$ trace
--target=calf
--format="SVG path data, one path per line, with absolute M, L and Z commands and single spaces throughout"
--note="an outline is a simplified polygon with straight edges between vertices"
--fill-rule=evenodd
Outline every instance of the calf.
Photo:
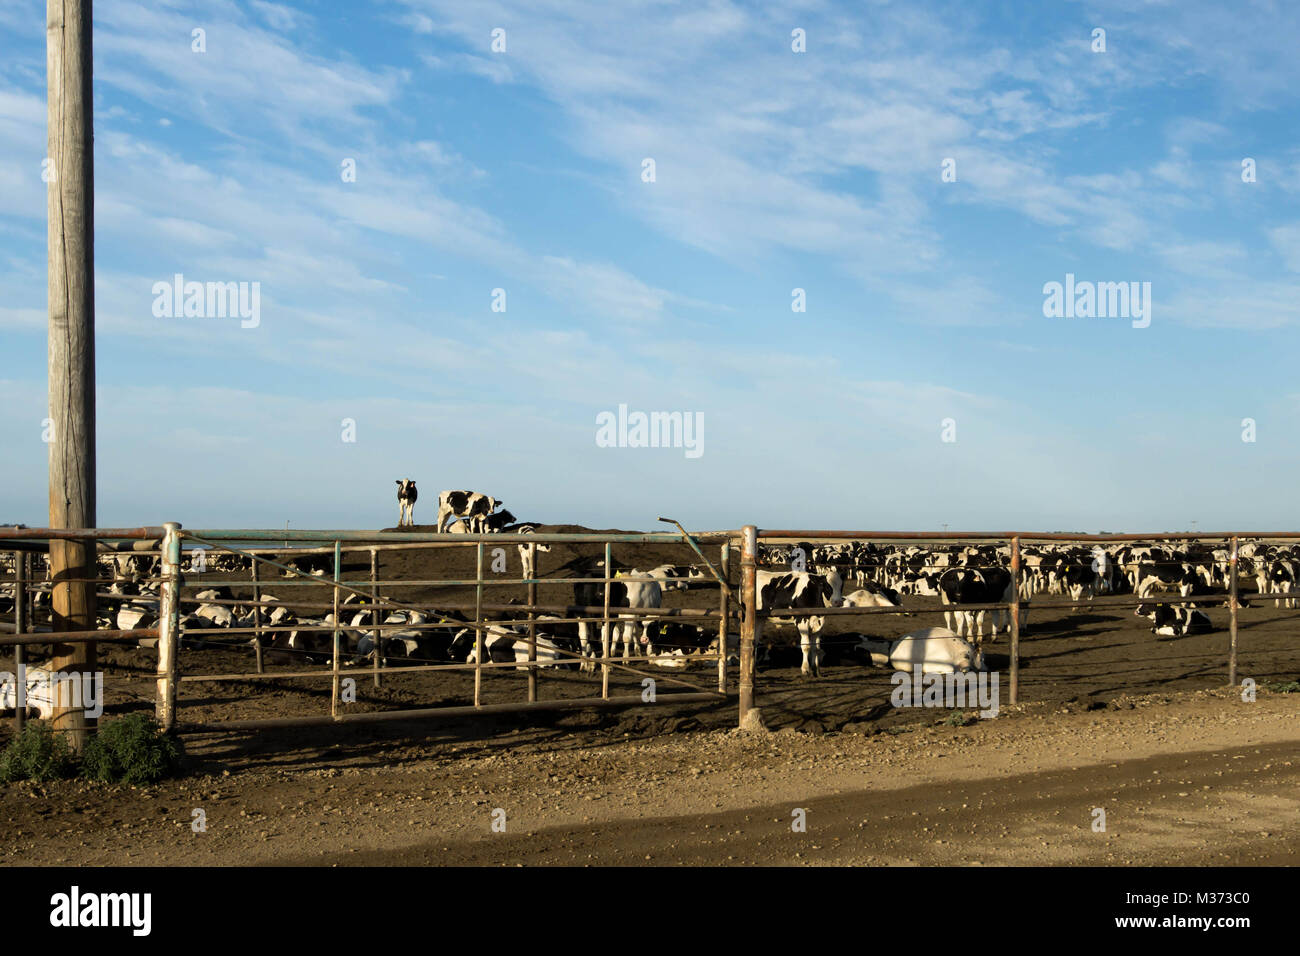
M 757 596 L 757 610 L 801 610 L 842 606 L 844 602 L 842 594 L 842 579 L 836 571 L 821 574 L 802 572 L 775 572 L 758 570 L 756 574 Z M 796 627 L 800 635 L 800 645 L 803 656 L 800 672 L 809 676 L 820 676 L 821 655 L 820 636 L 824 623 L 824 615 L 795 618 Z M 771 618 L 775 622 L 787 622 L 791 619 Z
M 418 498 L 418 494 L 415 481 L 410 479 L 400 480 L 395 480 L 397 487 L 397 497 L 399 504 L 399 526 L 414 524 L 413 513 L 414 506 Z
M 485 519 L 503 503 L 493 497 L 470 491 L 442 491 L 439 496 L 437 523 L 437 531 L 442 533 L 452 518 L 461 518 L 467 522 L 469 530 L 476 533 L 482 533 L 485 525 Z

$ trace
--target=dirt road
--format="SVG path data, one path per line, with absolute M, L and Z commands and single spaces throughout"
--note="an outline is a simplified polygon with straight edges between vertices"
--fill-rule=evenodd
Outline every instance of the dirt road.
M 933 723 L 873 735 L 686 731 L 647 738 L 525 727 L 496 741 L 461 741 L 415 725 L 347 745 L 226 738 L 203 738 L 190 745 L 196 775 L 141 790 L 72 784 L 16 785 L 0 790 L 0 806 L 9 822 L 5 861 L 26 864 L 164 865 L 299 864 L 671 865 L 676 864 L 1283 864 L 1300 859 L 1300 695 L 1264 694 L 1254 703 L 1217 691 L 1121 700 L 1109 709 L 1072 712 L 1058 704 L 1026 706 L 962 728 Z M 1094 808 L 1105 810 L 1105 832 L 1093 832 Z M 805 811 L 806 833 L 792 830 L 796 810 Z M 194 832 L 195 810 L 206 820 L 206 831 Z

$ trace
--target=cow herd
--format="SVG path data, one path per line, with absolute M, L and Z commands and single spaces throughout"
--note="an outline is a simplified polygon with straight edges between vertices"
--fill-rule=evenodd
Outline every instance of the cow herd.
M 1159 638 L 1176 638 L 1212 630 L 1210 619 L 1200 608 L 1226 604 L 1231 558 L 1228 550 L 1190 541 L 1185 547 L 1116 543 L 1091 547 L 1050 543 L 1022 545 L 1018 590 L 1011 572 L 1009 548 L 994 544 L 931 544 L 926 546 L 859 541 L 828 544 L 761 545 L 757 563 L 768 569 L 757 572 L 759 610 L 799 609 L 806 613 L 791 621 L 799 632 L 803 673 L 817 675 L 823 662 L 823 616 L 805 612 L 834 607 L 918 607 L 908 596 L 937 598 L 943 610 L 947 633 L 972 645 L 971 661 L 978 661 L 987 618 L 992 641 L 1011 626 L 1007 609 L 979 607 L 1052 594 L 1079 604 L 1104 595 L 1130 595 L 1151 601 L 1138 606 L 1134 614 L 1152 620 L 1151 632 Z M 1247 541 L 1238 549 L 1238 581 L 1253 579 L 1257 595 L 1289 608 L 1300 606 L 1300 546 Z M 858 638 L 864 648 L 871 639 L 858 635 L 836 635 L 834 641 L 842 647 Z M 1027 630 L 1028 607 L 1021 609 L 1021 629 Z M 779 625 L 788 621 L 775 615 L 769 619 Z M 1250 606 L 1243 597 L 1238 606 Z

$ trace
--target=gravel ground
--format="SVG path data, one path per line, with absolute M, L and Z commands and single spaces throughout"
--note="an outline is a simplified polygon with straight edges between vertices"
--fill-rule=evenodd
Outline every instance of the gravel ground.
M 1224 689 L 1117 698 L 1108 705 L 1040 703 L 1005 709 L 999 717 L 959 726 L 933 722 L 851 732 L 703 730 L 687 710 L 639 733 L 625 720 L 588 727 L 534 716 L 507 733 L 476 724 L 477 740 L 452 727 L 409 724 L 362 731 L 204 736 L 189 740 L 189 775 L 157 786 L 129 788 L 70 783 L 13 785 L 0 790 L 0 805 L 9 821 L 5 862 L 30 865 L 459 864 L 491 865 L 682 864 L 760 865 L 805 864 L 1285 864 L 1300 860 L 1300 695 L 1263 692 L 1253 704 Z M 1094 832 L 1095 807 L 1105 811 L 1105 832 Z M 207 830 L 194 832 L 195 811 L 202 811 Z M 800 810 L 807 830 L 791 829 Z

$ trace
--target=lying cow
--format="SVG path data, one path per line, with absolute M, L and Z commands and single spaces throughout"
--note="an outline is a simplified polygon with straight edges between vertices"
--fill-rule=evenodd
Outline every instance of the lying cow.
M 450 533 L 499 533 L 508 526 L 514 524 L 516 520 L 515 516 L 508 510 L 503 510 L 499 512 L 487 515 L 477 528 L 467 519 L 462 519 L 450 525 L 448 529 Z
M 979 649 L 950 630 L 942 627 L 927 627 L 909 633 L 893 641 L 858 634 L 840 635 L 830 639 L 841 654 L 867 664 L 879 667 L 891 666 L 896 670 L 912 673 L 919 667 L 922 674 L 948 674 L 985 670 L 984 655 Z
M 483 640 L 485 661 L 501 663 L 516 662 L 518 670 L 528 670 L 530 645 L 527 635 L 497 625 L 488 625 Z M 566 666 L 574 661 L 573 655 L 564 653 L 565 649 L 550 637 L 539 633 L 536 637 L 536 660 L 541 666 L 554 667 Z M 474 628 L 467 628 L 458 633 L 452 645 L 452 659 L 461 659 L 470 664 L 477 663 L 477 643 Z
M 1173 638 L 1184 637 L 1190 634 L 1208 633 L 1214 629 L 1209 618 L 1204 612 L 1191 607 L 1161 604 L 1139 606 L 1134 613 L 1138 616 L 1146 617 L 1153 621 L 1152 633 L 1161 638 Z

